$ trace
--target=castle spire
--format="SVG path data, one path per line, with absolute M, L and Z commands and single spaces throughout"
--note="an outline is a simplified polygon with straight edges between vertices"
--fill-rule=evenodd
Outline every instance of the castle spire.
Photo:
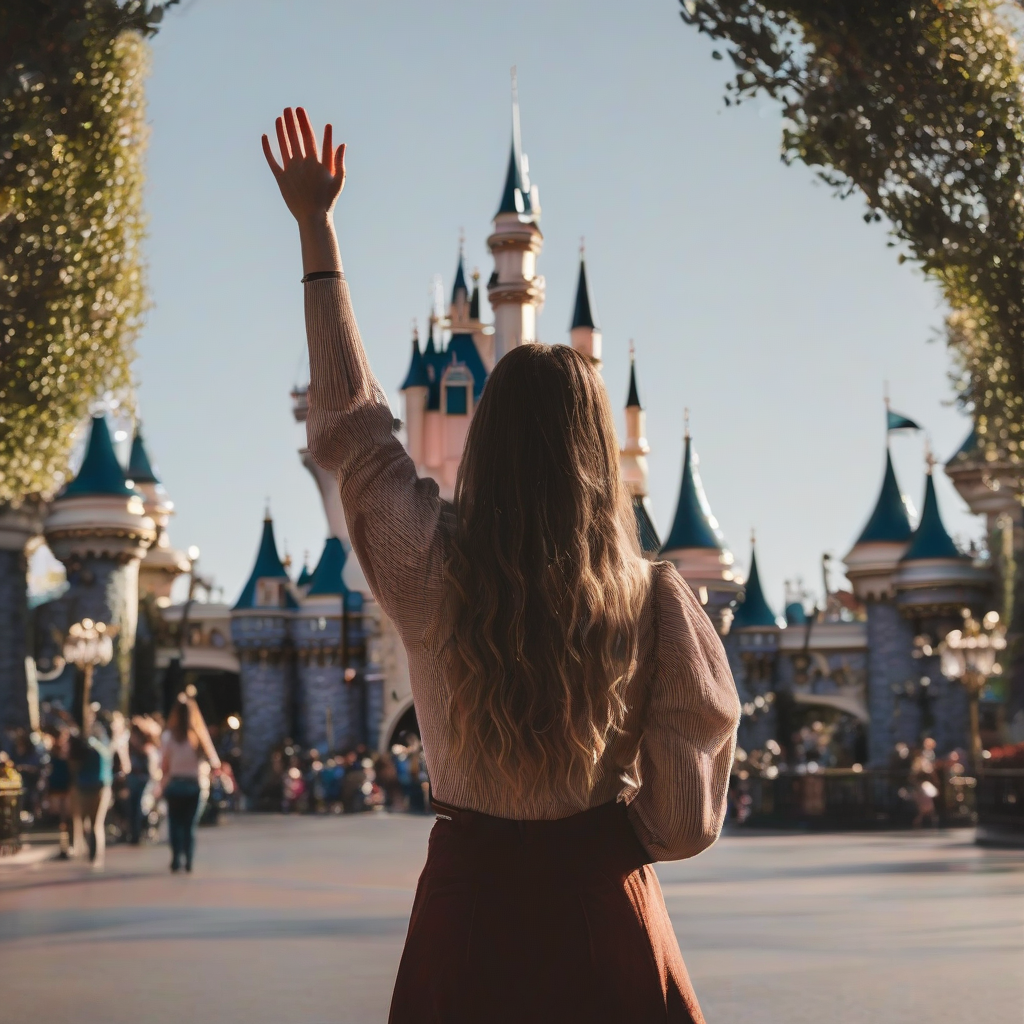
M 291 607 L 292 603 L 283 584 L 290 580 L 279 556 L 274 533 L 273 521 L 270 516 L 268 507 L 264 520 L 260 544 L 252 571 L 233 610 L 241 610 L 267 606 L 272 607 Z M 272 587 L 260 589 L 259 583 L 264 580 L 272 582 Z M 278 580 L 283 585 L 277 586 Z
M 151 462 L 143 440 L 140 423 L 137 422 L 133 438 L 126 476 L 136 484 L 157 484 L 161 482 L 156 474 Z
M 101 414 L 91 418 L 89 437 L 84 458 L 75 477 L 67 486 L 61 497 L 73 497 L 92 495 L 131 496 L 135 491 L 127 485 L 125 473 L 116 456 L 105 417 Z
M 494 314 L 494 356 L 496 360 L 512 348 L 537 341 L 536 319 L 544 300 L 544 279 L 536 273 L 536 261 L 543 244 L 543 237 L 538 226 L 540 207 L 537 187 L 530 184 L 528 162 L 522 153 L 516 69 L 512 68 L 512 143 L 505 183 L 499 208 L 494 218 L 494 229 L 487 242 L 495 262 L 495 270 L 488 283 L 488 295 Z
M 573 317 L 570 328 L 570 336 L 572 347 L 583 354 L 600 367 L 601 359 L 601 334 L 592 311 L 585 263 L 584 248 L 581 242 L 578 278 Z
M 764 595 L 760 580 L 756 554 L 756 543 L 752 532 L 750 570 L 745 587 L 743 601 L 737 605 L 732 624 L 732 629 L 737 630 L 760 629 L 778 629 L 778 623 Z
M 692 440 L 687 426 L 685 441 L 683 471 L 677 508 L 670 533 L 662 548 L 662 554 L 677 550 L 695 549 L 724 550 L 724 542 L 716 519 L 712 514 L 706 498 L 697 468 L 697 460 L 692 450 Z
M 635 365 L 635 348 L 632 338 L 629 343 L 630 349 L 630 370 L 629 387 L 626 406 L 627 409 L 634 408 L 642 411 L 642 406 L 639 398 L 636 380 Z
M 938 559 L 960 559 L 964 558 L 949 535 L 942 521 L 938 505 L 932 472 L 934 462 L 929 451 L 924 502 L 920 523 L 911 538 L 910 544 L 901 561 L 905 562 Z
M 881 542 L 904 543 L 910 539 L 912 531 L 905 500 L 900 490 L 895 474 L 890 450 L 886 445 L 886 467 L 884 473 L 882 487 L 873 512 L 856 543 Z

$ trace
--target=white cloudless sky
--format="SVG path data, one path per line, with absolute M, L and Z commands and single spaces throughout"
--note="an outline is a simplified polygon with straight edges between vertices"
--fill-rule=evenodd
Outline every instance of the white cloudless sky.
M 883 382 L 888 380 L 894 407 L 925 425 L 942 462 L 959 446 L 970 423 L 952 404 L 939 296 L 910 264 L 899 266 L 883 226 L 866 226 L 859 199 L 840 201 L 804 166 L 786 167 L 779 160 L 780 116 L 766 99 L 727 109 L 721 99 L 729 64 L 711 59 L 711 44 L 681 22 L 675 0 L 522 0 L 514 5 L 491 2 L 193 0 L 169 12 L 154 45 L 149 87 L 148 274 L 154 303 L 139 348 L 140 405 L 150 452 L 176 505 L 172 541 L 201 547 L 203 564 L 233 602 L 252 565 L 268 497 L 280 542 L 296 560 L 319 555 L 327 529 L 314 483 L 297 460 L 303 432 L 292 420 L 289 392 L 306 374 L 298 237 L 260 152 L 260 137 L 283 106 L 301 104 L 349 145 L 349 179 L 336 216 L 359 324 L 375 370 L 394 401 L 408 362 L 411 319 L 424 320 L 434 273 L 451 289 L 460 228 L 466 230 L 466 260 L 487 278 L 492 266 L 485 242 L 503 183 L 510 139 L 509 66 L 518 65 L 524 146 L 542 201 L 547 302 L 538 324 L 542 341 L 567 342 L 580 236 L 585 236 L 593 300 L 604 336 L 605 377 L 615 410 L 625 405 L 629 338 L 636 341 L 640 395 L 647 411 L 653 509 L 663 537 L 674 513 L 681 468 L 683 408 L 687 406 L 708 499 L 743 570 L 754 526 L 766 596 L 780 612 L 784 579 L 800 576 L 820 591 L 820 554 L 843 555 L 868 517 L 880 486 L 884 456 Z M 892 440 L 899 481 L 919 508 L 924 484 L 923 437 L 912 435 Z M 938 495 L 948 529 L 963 539 L 982 531 L 941 473 Z

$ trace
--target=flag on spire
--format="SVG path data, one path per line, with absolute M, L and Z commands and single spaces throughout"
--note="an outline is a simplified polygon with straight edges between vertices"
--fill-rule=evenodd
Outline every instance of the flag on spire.
M 922 429 L 919 424 L 911 419 L 888 408 L 886 409 L 887 424 L 887 432 L 906 429 L 913 430 L 918 430 Z

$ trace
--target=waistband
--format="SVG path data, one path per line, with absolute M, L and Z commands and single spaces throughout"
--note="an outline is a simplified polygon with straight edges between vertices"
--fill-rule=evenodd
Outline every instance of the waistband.
M 602 849 L 616 849 L 637 867 L 654 861 L 639 841 L 629 821 L 626 802 L 611 801 L 564 818 L 523 820 L 502 818 L 476 811 L 453 807 L 434 800 L 432 805 L 438 823 L 454 827 L 454 831 L 490 843 L 494 841 L 516 845 L 524 842 L 541 846 L 578 846 L 596 852 Z

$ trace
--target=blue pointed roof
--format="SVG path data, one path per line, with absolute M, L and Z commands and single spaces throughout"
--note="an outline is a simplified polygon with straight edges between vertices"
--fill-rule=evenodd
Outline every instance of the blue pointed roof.
M 626 408 L 636 407 L 637 408 L 642 408 L 637 389 L 635 369 L 635 359 L 631 357 L 630 364 L 630 372 L 629 387 L 627 399 Z
M 911 538 L 912 529 L 904 500 L 895 475 L 890 452 L 887 447 L 886 456 L 886 467 L 881 491 L 874 510 L 867 524 L 858 539 L 857 544 L 871 542 L 905 542 Z
M 459 292 L 462 291 L 468 298 L 468 288 L 464 272 L 463 255 L 460 249 L 455 279 L 452 294 L 452 303 L 454 303 Z
M 124 471 L 117 458 L 104 415 L 99 415 L 92 418 L 85 456 L 75 478 L 65 488 L 62 497 L 73 497 L 91 495 L 107 495 L 128 497 L 137 493 L 127 485 Z
M 473 378 L 474 384 L 473 393 L 475 402 L 480 399 L 487 377 L 487 371 L 481 359 L 472 335 L 467 333 L 461 333 L 452 335 L 445 353 L 445 367 L 451 363 L 453 358 L 467 367 Z
M 960 552 L 947 532 L 941 519 L 932 475 L 930 471 L 927 477 L 924 504 L 920 522 L 901 561 L 905 562 L 934 559 L 962 559 L 966 557 Z
M 755 550 L 752 547 L 750 571 L 746 582 L 743 601 L 737 604 L 732 623 L 732 629 L 778 628 L 778 623 L 764 595 L 760 582 Z
M 309 570 L 307 562 L 304 560 L 302 568 L 297 581 L 297 586 L 304 586 L 312 579 L 313 575 Z
M 430 380 L 426 363 L 419 347 L 418 338 L 414 333 L 412 341 L 412 352 L 410 365 L 405 379 L 399 390 L 403 391 L 413 387 L 429 387 Z
M 806 610 L 801 602 L 795 601 L 786 605 L 785 612 L 786 621 L 788 626 L 802 625 L 806 625 L 808 620 Z
M 646 555 L 658 554 L 660 547 L 660 539 L 646 503 L 643 497 L 636 495 L 632 501 L 633 509 L 636 521 L 637 533 L 641 551 Z
M 586 274 L 585 261 L 581 255 L 573 317 L 570 330 L 580 327 L 591 328 L 597 327 L 592 311 Z
M 979 448 L 979 441 L 975 426 L 973 424 L 968 434 L 960 448 L 950 458 L 945 465 L 949 466 L 962 459 L 966 460 L 967 458 L 976 454 Z
M 686 434 L 683 472 L 677 509 L 669 535 L 662 547 L 662 553 L 680 549 L 724 549 L 724 542 L 707 502 L 699 475 L 693 460 L 690 435 Z
M 315 570 L 307 596 L 330 595 L 346 595 L 350 592 L 344 583 L 342 575 L 346 560 L 346 552 L 339 538 L 330 536 L 326 542 L 322 554 Z
M 275 578 L 289 578 L 277 552 L 272 519 L 268 515 L 264 520 L 261 540 L 253 570 L 233 609 L 250 609 L 255 607 L 256 586 L 258 579 Z M 289 595 L 287 607 L 296 607 Z
M 520 154 L 513 136 L 505 184 L 497 214 L 512 213 L 527 217 L 533 214 L 532 205 L 529 190 L 525 188 Z
M 480 316 L 480 301 L 479 274 L 474 271 L 474 284 L 470 301 L 469 316 L 471 320 L 479 320 Z
M 133 439 L 126 476 L 136 484 L 143 483 L 161 483 L 156 475 L 144 444 L 141 429 L 137 425 Z

